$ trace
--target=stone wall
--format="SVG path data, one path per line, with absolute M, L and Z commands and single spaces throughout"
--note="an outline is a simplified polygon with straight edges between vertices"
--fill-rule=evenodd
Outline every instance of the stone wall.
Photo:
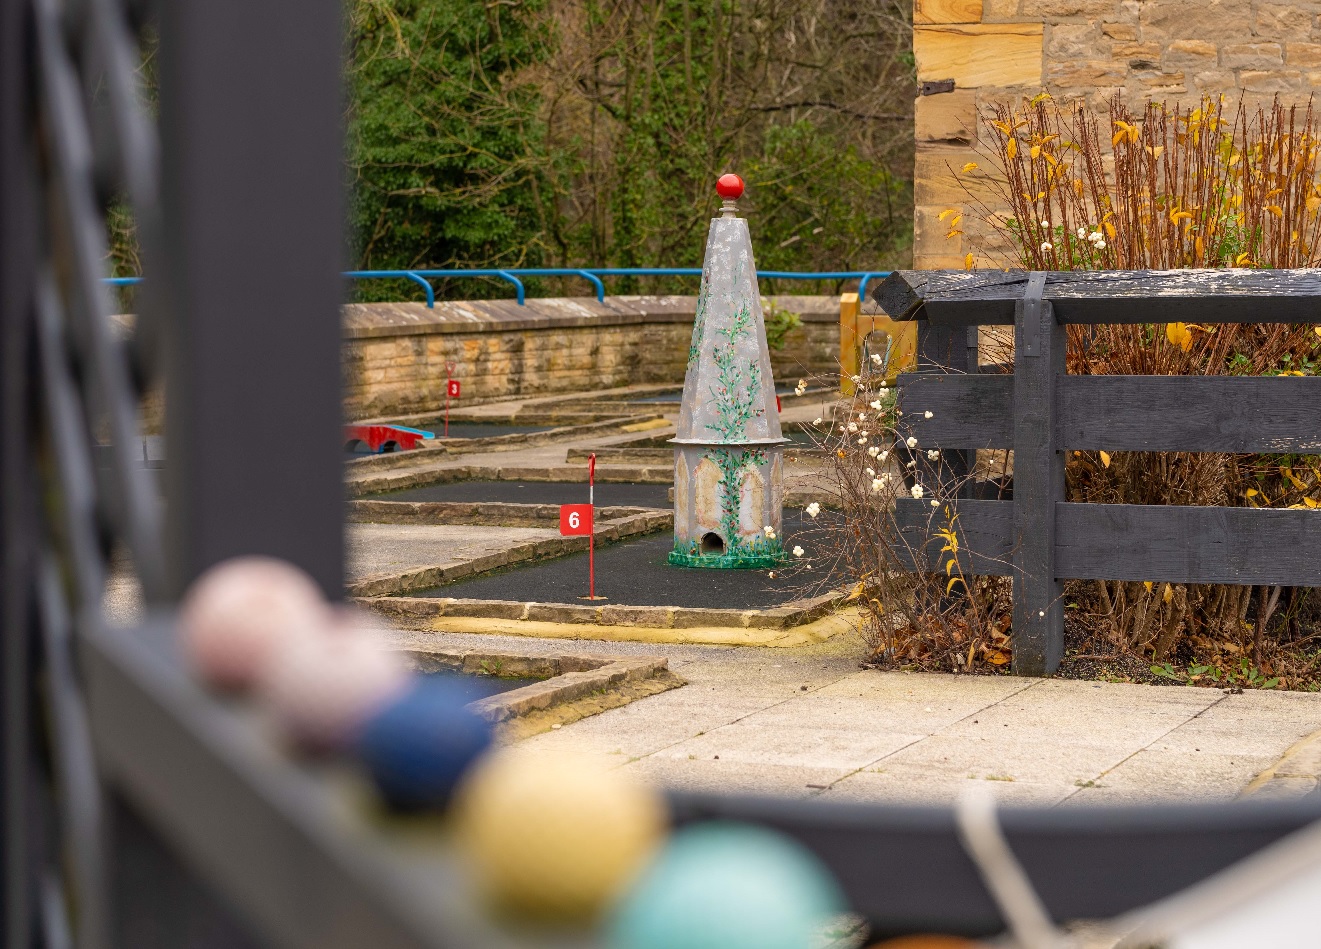
M 1045 90 L 1060 100 L 1078 96 L 1099 105 L 1117 92 L 1138 106 L 1146 99 L 1193 102 L 1206 94 L 1243 92 L 1268 98 L 1278 93 L 1285 102 L 1304 101 L 1321 81 L 1321 1 L 1279 3 L 1262 0 L 914 0 L 914 47 L 920 91 L 915 110 L 916 141 L 914 266 L 921 268 L 963 267 L 963 238 L 945 239 L 949 228 L 937 220 L 943 208 L 968 206 L 968 198 L 951 171 L 970 161 L 984 161 L 977 153 L 979 112 L 991 101 L 1017 101 Z
M 643 383 L 683 383 L 696 302 L 694 296 L 616 297 L 599 302 L 592 298 L 529 299 L 523 307 L 506 300 L 438 302 L 433 310 L 416 303 L 355 304 L 344 307 L 344 360 L 346 416 L 359 419 L 431 411 L 443 405 L 447 361 L 455 362 L 464 403 L 511 397 L 589 391 Z M 772 298 L 776 304 L 799 314 L 804 324 L 786 337 L 784 349 L 771 353 L 776 379 L 795 381 L 803 375 L 838 371 L 839 300 L 829 296 L 785 296 Z

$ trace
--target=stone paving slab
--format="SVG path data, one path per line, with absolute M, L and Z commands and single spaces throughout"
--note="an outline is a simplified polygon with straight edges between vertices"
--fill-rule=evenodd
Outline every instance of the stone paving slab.
M 861 643 L 841 637 L 811 648 L 777 649 L 670 646 L 659 650 L 689 685 L 521 742 L 520 753 L 592 752 L 661 784 L 677 788 L 755 792 L 858 801 L 948 803 L 975 782 L 1007 804 L 1060 805 L 1236 799 L 1261 774 L 1258 793 L 1292 797 L 1316 787 L 1321 758 L 1321 735 L 1321 694 L 1262 692 L 1232 695 L 1218 689 L 858 670 Z M 573 649 L 619 653 L 624 644 L 580 642 Z M 554 650 L 558 644 L 520 638 L 519 648 Z M 464 635 L 463 640 L 489 639 L 492 647 L 509 643 L 507 638 Z
M 453 565 L 503 551 L 527 542 L 559 537 L 558 529 L 428 525 L 350 524 L 346 529 L 348 574 L 355 580 L 377 575 L 394 574 L 421 567 Z
M 673 789 L 697 792 L 768 794 L 804 798 L 820 792 L 814 788 L 826 786 L 839 775 L 835 769 L 778 766 L 772 764 L 709 760 L 659 759 L 652 757 L 625 764 L 622 769 L 632 775 Z
M 664 759 L 716 759 L 754 765 L 827 769 L 839 779 L 922 740 L 924 735 L 874 730 L 863 732 L 847 728 L 828 729 L 817 726 L 789 726 L 765 727 L 755 714 L 746 719 L 727 724 L 703 735 L 682 741 L 655 753 L 654 757 Z
M 1260 731 L 1266 726 L 1283 734 L 1293 734 L 1297 741 L 1312 733 L 1315 728 L 1316 694 L 1289 692 L 1246 692 L 1226 696 L 1179 730 L 1166 737 L 1156 746 L 1163 749 L 1205 752 L 1231 756 L 1260 755 Z
M 1167 802 L 1192 799 L 1205 800 L 1231 800 L 1241 795 L 1254 777 L 1272 766 L 1278 756 L 1270 753 L 1251 755 L 1229 755 L 1208 749 L 1200 752 L 1168 749 L 1158 743 L 1134 754 L 1115 767 L 1100 775 L 1090 785 L 1076 790 L 1068 800 L 1068 804 L 1133 803 L 1156 800 Z
M 857 772 L 832 785 L 826 797 L 831 800 L 892 803 L 916 805 L 952 805 L 966 789 L 972 786 L 986 789 L 1002 805 L 1057 805 L 1077 789 L 1072 784 L 1000 780 L 993 778 L 934 775 L 907 768 L 878 768 Z

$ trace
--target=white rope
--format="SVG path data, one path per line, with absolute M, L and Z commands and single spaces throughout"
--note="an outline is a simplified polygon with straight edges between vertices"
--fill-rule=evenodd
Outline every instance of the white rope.
M 960 839 L 1007 924 L 1010 933 L 1021 949 L 1058 949 L 1067 944 L 1051 921 L 1023 868 L 1011 850 L 999 824 L 994 797 L 984 788 L 973 788 L 961 796 L 954 808 Z

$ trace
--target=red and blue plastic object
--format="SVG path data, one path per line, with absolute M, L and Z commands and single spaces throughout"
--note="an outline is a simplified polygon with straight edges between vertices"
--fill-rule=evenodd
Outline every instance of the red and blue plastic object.
M 419 443 L 424 439 L 434 438 L 434 433 L 427 431 L 395 425 L 378 424 L 380 425 L 345 425 L 344 436 L 347 444 L 351 449 L 356 441 L 368 447 L 371 452 L 376 453 L 410 450 L 419 447 Z

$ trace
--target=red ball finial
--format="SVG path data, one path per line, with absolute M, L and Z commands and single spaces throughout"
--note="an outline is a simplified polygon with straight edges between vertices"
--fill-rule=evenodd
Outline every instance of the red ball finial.
M 742 196 L 745 187 L 742 178 L 736 174 L 728 173 L 721 176 L 718 180 L 716 186 L 717 193 L 722 199 L 735 200 Z

